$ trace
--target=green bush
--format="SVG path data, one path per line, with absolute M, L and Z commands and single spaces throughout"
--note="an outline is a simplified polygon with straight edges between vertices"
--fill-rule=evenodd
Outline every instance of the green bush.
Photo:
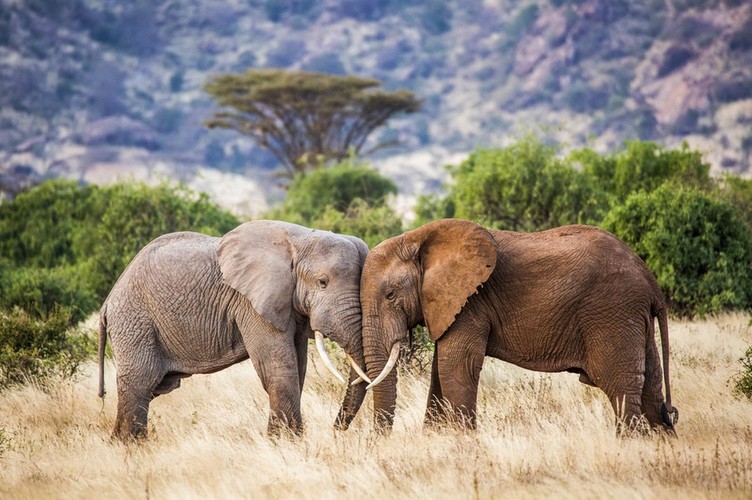
M 366 201 L 369 206 L 378 207 L 383 205 L 388 195 L 397 193 L 397 188 L 395 184 L 368 166 L 355 164 L 351 161 L 345 161 L 329 168 L 320 168 L 309 172 L 297 174 L 289 185 L 285 200 L 277 213 L 282 216 L 293 213 L 304 221 L 313 221 L 318 218 L 330 207 L 340 212 L 346 211 L 352 202 L 358 198 Z
M 20 195 L 11 202 L 0 203 L 0 254 L 6 258 L 0 267 L 8 269 L 0 280 L 0 289 L 3 293 L 0 305 L 6 309 L 17 305 L 34 314 L 43 316 L 57 303 L 71 309 L 75 317 L 93 312 L 104 299 L 117 278 L 127 264 L 144 245 L 161 234 L 183 230 L 190 230 L 219 235 L 238 225 L 238 219 L 209 202 L 205 194 L 195 194 L 182 187 L 161 186 L 153 187 L 133 183 L 115 184 L 107 187 L 85 186 L 69 181 L 56 180 L 46 182 Z
M 709 188 L 711 183 L 709 173 L 710 165 L 703 162 L 701 152 L 691 151 L 685 142 L 678 150 L 667 150 L 652 142 L 646 141 L 626 141 L 624 150 L 614 155 L 602 156 L 588 149 L 576 151 L 569 156 L 569 160 L 581 165 L 583 173 L 594 178 L 598 186 L 612 195 L 617 202 L 638 191 L 652 191 L 668 180 L 674 180 L 686 186 L 692 186 L 700 188 Z
M 320 229 L 327 230 L 342 234 L 354 235 L 360 238 L 371 248 L 386 239 L 402 233 L 403 229 L 402 220 L 391 208 L 385 205 L 372 207 L 364 200 L 357 197 L 343 213 L 329 206 L 321 216 L 313 222 L 312 226 Z
M 742 365 L 742 370 L 738 372 L 733 381 L 734 385 L 733 389 L 735 394 L 746 398 L 752 400 L 752 345 L 746 351 L 740 361 Z
M 454 184 L 449 195 L 453 203 L 437 204 L 440 209 L 454 206 L 454 216 L 474 220 L 488 227 L 499 229 L 523 231 L 541 230 L 572 223 L 597 223 L 608 208 L 605 194 L 599 190 L 590 176 L 584 175 L 567 163 L 556 158 L 556 149 L 546 145 L 533 136 L 528 136 L 505 148 L 474 151 L 468 159 L 452 170 Z M 425 204 L 418 209 L 425 210 Z
M 388 195 L 396 193 L 397 189 L 394 183 L 366 165 L 357 165 L 348 160 L 329 168 L 321 168 L 296 176 L 289 185 L 287 195 L 282 205 L 266 214 L 267 218 L 283 220 L 318 229 L 353 235 L 363 239 L 370 247 L 387 238 L 402 232 L 402 220 L 386 203 Z
M 642 192 L 629 196 L 622 205 L 614 207 L 604 222 L 604 226 L 630 245 L 654 273 L 667 296 L 673 313 L 683 316 L 704 315 L 720 312 L 727 309 L 752 309 L 752 244 L 752 232 L 740 218 L 734 206 L 697 189 L 687 189 L 673 183 L 667 183 L 650 193 Z
M 70 266 L 50 268 L 28 267 L 12 268 L 6 265 L 0 265 L 0 310 L 10 311 L 15 307 L 21 308 L 33 318 L 43 321 L 48 320 L 59 307 L 64 307 L 70 316 L 71 325 L 83 320 L 90 313 L 96 310 L 99 304 L 94 292 L 82 279 L 77 267 Z
M 45 320 L 35 318 L 19 308 L 15 308 L 10 312 L 0 312 L 0 390 L 15 384 L 31 381 L 42 383 L 51 376 L 71 377 L 76 373 L 81 363 L 94 354 L 95 348 L 94 340 L 83 332 L 70 329 L 71 319 L 69 312 L 62 308 L 57 308 L 48 314 Z

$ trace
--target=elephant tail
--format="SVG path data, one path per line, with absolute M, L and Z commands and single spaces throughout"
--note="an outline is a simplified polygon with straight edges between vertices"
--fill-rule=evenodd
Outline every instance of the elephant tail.
M 104 363 L 107 335 L 106 302 L 100 311 L 99 322 L 99 344 L 98 351 L 99 373 L 99 380 L 98 397 L 103 398 L 106 393 L 104 382 Z
M 662 361 L 665 390 L 665 408 L 662 409 L 662 418 L 669 428 L 673 428 L 673 426 L 678 420 L 678 410 L 672 406 L 671 400 L 671 396 L 669 370 L 669 338 L 667 314 L 667 308 L 664 306 L 658 308 L 655 312 L 658 322 L 660 333 L 662 349 Z

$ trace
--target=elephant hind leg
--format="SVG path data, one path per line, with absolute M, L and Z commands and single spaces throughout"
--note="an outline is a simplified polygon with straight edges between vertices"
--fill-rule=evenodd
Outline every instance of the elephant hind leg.
M 166 378 L 158 369 L 151 367 L 136 367 L 132 366 L 121 367 L 117 377 L 117 391 L 118 395 L 117 414 L 113 437 L 122 439 L 131 438 L 145 438 L 147 433 L 147 421 L 150 402 L 157 395 L 176 388 L 180 381 L 171 378 L 165 386 L 160 385 Z M 173 381 L 179 382 L 176 386 Z
M 649 338 L 646 353 L 646 361 L 645 382 L 643 388 L 641 399 L 642 410 L 647 420 L 652 428 L 665 430 L 675 435 L 674 424 L 674 419 L 666 406 L 662 389 L 662 372 L 656 342 Z
M 145 438 L 147 434 L 147 421 L 149 405 L 152 398 L 151 394 L 139 393 L 118 389 L 118 394 L 117 415 L 112 437 L 123 440 L 134 438 Z

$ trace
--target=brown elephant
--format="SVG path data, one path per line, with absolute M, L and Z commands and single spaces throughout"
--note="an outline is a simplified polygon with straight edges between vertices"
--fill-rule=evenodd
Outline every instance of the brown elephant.
M 308 338 L 314 338 L 325 364 L 345 383 L 323 349 L 323 337 L 328 337 L 343 348 L 352 365 L 349 382 L 358 382 L 362 374 L 361 317 L 359 294 L 360 274 L 368 248 L 360 239 L 278 221 L 261 220 L 244 223 L 220 238 L 189 232 L 172 233 L 157 238 L 142 249 L 118 279 L 100 312 L 100 398 L 104 395 L 104 351 L 108 333 L 117 364 L 117 416 L 113 435 L 120 438 L 145 436 L 150 401 L 179 387 L 184 377 L 215 372 L 250 358 L 269 397 L 270 411 L 268 430 L 275 436 L 282 428 L 301 431 L 300 399 L 306 372 Z M 345 428 L 365 398 L 365 383 L 349 385 L 335 425 Z
M 391 428 L 395 409 L 397 373 L 392 370 L 401 344 L 409 329 L 424 323 L 435 345 L 426 419 L 428 424 L 455 417 L 473 429 L 476 424 L 476 403 L 479 378 L 485 355 L 536 371 L 580 373 L 580 381 L 603 389 L 613 406 L 619 425 L 637 426 L 644 417 L 651 426 L 673 431 L 678 412 L 670 404 L 667 316 L 665 301 L 656 280 L 642 260 L 624 243 L 603 229 L 580 225 L 567 226 L 534 233 L 489 230 L 466 220 L 448 219 L 432 222 L 380 243 L 368 254 L 361 277 L 361 302 L 363 318 L 363 347 L 368 377 L 372 379 L 376 428 Z M 655 336 L 654 320 L 657 316 L 662 340 L 666 401 L 662 393 L 661 366 Z

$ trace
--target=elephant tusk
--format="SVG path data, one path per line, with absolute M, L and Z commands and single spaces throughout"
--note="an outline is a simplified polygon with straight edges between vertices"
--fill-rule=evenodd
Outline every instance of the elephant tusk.
M 332 363 L 324 347 L 324 342 L 323 344 L 324 337 L 322 333 L 318 331 L 314 332 L 317 350 L 322 360 L 325 365 L 340 382 L 345 383 L 347 382 L 343 376 Z
M 393 346 L 391 350 L 390 356 L 385 366 L 379 375 L 365 389 L 369 389 L 375 386 L 385 379 L 389 374 L 396 364 L 399 356 L 400 346 L 400 342 L 396 342 Z
M 346 353 L 346 356 L 352 367 L 354 371 L 358 374 L 360 378 L 352 382 L 351 385 L 356 385 L 364 381 L 370 384 L 371 380 L 355 361 L 354 361 L 350 355 Z

